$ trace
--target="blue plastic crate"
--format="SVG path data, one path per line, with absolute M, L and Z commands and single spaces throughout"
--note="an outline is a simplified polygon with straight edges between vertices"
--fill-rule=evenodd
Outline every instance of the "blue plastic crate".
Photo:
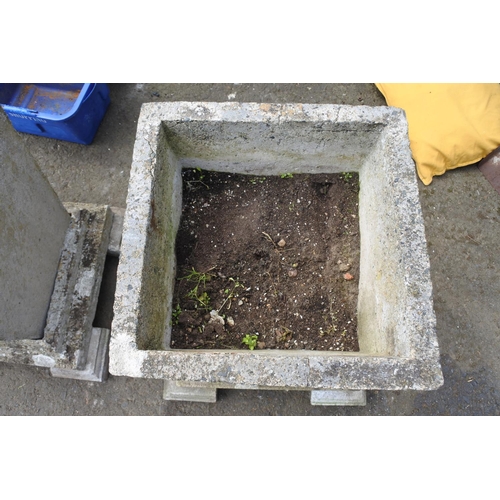
M 87 145 L 91 143 L 110 103 L 109 90 L 107 84 L 95 83 L 71 83 L 67 84 L 51 83 L 33 84 L 0 84 L 0 103 L 14 127 L 17 131 Z

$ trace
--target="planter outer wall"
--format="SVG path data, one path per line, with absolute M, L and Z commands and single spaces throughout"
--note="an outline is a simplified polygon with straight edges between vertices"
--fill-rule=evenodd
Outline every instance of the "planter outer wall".
M 110 371 L 113 375 L 174 380 L 217 387 L 316 390 L 416 389 L 425 390 L 436 389 L 443 383 L 435 326 L 430 269 L 414 164 L 411 157 L 404 112 L 396 108 L 335 105 L 176 102 L 143 104 L 134 149 L 117 282 L 110 347 Z M 175 274 L 175 238 L 180 219 L 182 198 L 181 169 L 187 167 L 264 176 L 292 173 L 317 173 L 358 172 L 360 177 L 359 215 L 361 238 L 361 253 L 358 310 L 359 352 L 285 351 L 272 350 L 252 351 L 173 350 L 169 348 L 173 290 Z

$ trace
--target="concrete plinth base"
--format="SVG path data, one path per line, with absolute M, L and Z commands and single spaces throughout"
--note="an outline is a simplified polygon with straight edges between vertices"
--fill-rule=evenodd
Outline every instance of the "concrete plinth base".
M 311 405 L 320 406 L 366 406 L 366 391 L 362 390 L 313 390 L 311 393 Z
M 202 384 L 190 382 L 165 380 L 164 385 L 163 400 L 195 402 L 215 403 L 217 398 L 217 387 L 212 384 Z M 366 391 L 362 390 L 311 390 L 311 405 L 318 406 L 366 406 Z M 228 388 L 224 383 L 220 388 Z
M 192 385 L 182 382 L 165 380 L 164 385 L 163 399 L 167 400 L 212 403 L 216 403 L 217 393 L 217 388 L 200 385 Z

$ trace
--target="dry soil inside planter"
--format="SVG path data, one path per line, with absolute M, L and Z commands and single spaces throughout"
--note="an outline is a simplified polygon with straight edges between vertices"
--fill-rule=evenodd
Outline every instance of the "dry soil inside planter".
M 358 220 L 359 179 L 356 173 L 334 174 L 300 174 L 262 177 L 214 172 L 187 168 L 183 173 L 183 210 L 176 243 L 177 273 L 173 299 L 171 348 L 238 349 L 249 347 L 260 349 L 292 349 L 358 351 L 356 312 L 358 292 L 360 238 Z

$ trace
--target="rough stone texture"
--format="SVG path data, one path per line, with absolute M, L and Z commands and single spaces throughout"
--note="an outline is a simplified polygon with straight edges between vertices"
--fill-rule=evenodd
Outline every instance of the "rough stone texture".
M 68 231 L 55 284 L 44 333 L 44 341 L 55 348 L 56 352 L 63 353 L 69 364 L 68 369 L 84 370 L 87 363 L 87 355 L 91 338 L 93 320 L 95 316 L 99 291 L 102 277 L 112 221 L 112 213 L 108 206 L 101 207 L 92 205 L 76 204 L 65 204 L 72 217 L 72 222 Z
M 381 389 L 437 389 L 442 383 L 428 257 L 414 165 L 411 159 L 404 112 L 393 108 L 352 107 L 335 105 L 178 102 L 143 105 L 137 128 L 118 273 L 110 351 L 110 373 L 117 375 L 209 384 L 213 387 L 348 390 Z M 175 268 L 174 241 L 180 217 L 181 195 L 180 171 L 183 166 L 257 175 L 276 175 L 286 172 L 309 173 L 355 171 L 360 173 L 361 268 L 358 313 L 360 353 L 247 351 L 169 351 L 171 298 Z
M 26 340 L 0 341 L 0 361 L 17 364 L 27 364 L 51 368 L 53 376 L 103 381 L 108 374 L 104 368 L 107 362 L 109 331 L 102 329 L 93 329 L 92 324 L 95 314 L 112 221 L 112 213 L 109 207 L 84 204 L 66 204 L 66 208 L 71 215 L 70 221 L 60 253 L 61 256 L 54 281 L 42 339 L 36 340 Z
M 105 381 L 108 377 L 109 347 L 110 330 L 102 328 L 91 328 L 91 332 L 86 334 L 89 339 L 89 344 L 84 356 L 85 364 L 83 368 L 65 368 L 51 367 L 50 372 L 53 377 L 99 382 Z
M 4 112 L 0 108 L 0 281 L 1 285 L 0 302 L 0 340 L 40 339 L 42 336 L 59 260 L 70 218 L 53 189 L 40 170 L 24 144 L 12 127 Z

